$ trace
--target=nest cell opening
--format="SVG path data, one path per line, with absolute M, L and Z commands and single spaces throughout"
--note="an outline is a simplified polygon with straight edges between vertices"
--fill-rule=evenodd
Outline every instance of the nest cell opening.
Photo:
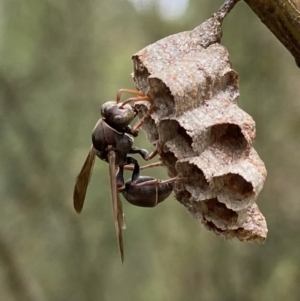
M 142 91 L 147 91 L 148 86 L 148 82 L 147 80 L 150 74 L 148 70 L 141 61 L 140 59 L 135 56 L 133 57 L 134 67 L 134 79 L 139 78 L 139 82 L 135 80 L 137 84 L 137 88 Z
M 159 125 L 158 131 L 159 129 L 160 144 L 164 145 L 173 152 L 175 153 L 177 158 L 180 159 L 193 156 L 192 143 L 192 139 L 187 133 L 184 128 L 180 126 L 176 120 L 162 120 Z
M 167 169 L 168 170 L 168 174 L 170 177 L 174 177 L 177 175 L 177 171 L 175 167 L 176 165 L 177 159 L 174 154 L 171 151 L 163 152 L 164 151 L 160 152 L 160 159 L 163 164 Z
M 167 117 L 175 114 L 175 104 L 173 96 L 171 94 L 170 90 L 160 79 L 156 78 L 152 78 L 150 77 L 148 81 L 149 81 L 149 87 L 150 87 L 148 95 L 154 101 L 153 106 L 155 112 L 159 117 L 159 119 L 164 119 L 162 118 Z
M 237 72 L 231 69 L 229 71 L 225 73 L 223 77 L 224 83 L 224 88 L 231 91 L 232 97 L 234 101 L 236 101 L 238 96 L 239 96 L 238 77 L 238 76 Z
M 209 184 L 204 175 L 203 171 L 195 165 L 187 162 L 182 162 L 178 161 L 176 167 L 177 171 L 181 174 L 181 176 L 187 179 L 183 183 L 190 185 L 188 186 L 199 188 L 202 190 L 208 190 L 209 188 Z
M 209 216 L 215 219 L 219 219 L 227 222 L 232 223 L 236 222 L 238 218 L 238 214 L 234 211 L 226 207 L 226 205 L 220 202 L 219 202 L 217 198 L 214 198 L 203 201 L 201 201 L 201 209 L 204 216 Z
M 214 190 L 219 192 L 220 193 L 229 195 L 233 197 L 237 200 L 242 200 L 249 197 L 254 194 L 253 188 L 252 184 L 247 181 L 241 176 L 239 174 L 229 173 L 223 176 L 215 177 L 213 179 Z
M 182 189 L 181 184 L 180 186 L 180 182 L 178 186 L 177 183 L 174 187 L 174 191 L 176 199 L 188 209 L 194 208 L 193 207 L 191 199 L 191 193 L 186 190 Z
M 144 122 L 143 123 L 142 128 L 146 134 L 147 138 L 152 144 L 156 144 L 157 143 L 159 139 L 159 135 L 157 127 L 155 123 L 154 119 L 149 116 L 150 117 L 145 118 Z M 141 119 L 143 116 L 144 115 L 139 116 Z
M 235 124 L 227 123 L 220 123 L 222 124 L 217 124 L 213 125 L 210 129 L 210 136 L 211 144 L 216 147 L 218 148 L 225 149 L 236 152 L 242 152 L 246 149 L 248 148 L 248 143 L 239 126 Z
M 144 65 L 139 58 L 135 57 L 132 58 L 134 58 L 133 63 L 134 61 L 134 76 L 143 76 L 148 77 L 150 74 L 147 69 Z

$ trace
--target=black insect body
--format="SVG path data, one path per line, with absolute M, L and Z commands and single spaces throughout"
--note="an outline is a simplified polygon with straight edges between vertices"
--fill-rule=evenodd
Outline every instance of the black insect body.
M 173 183 L 176 179 L 171 179 L 164 181 L 160 181 L 150 177 L 140 176 L 140 168 L 137 160 L 129 156 L 129 154 L 139 154 L 146 160 L 152 158 L 156 153 L 148 154 L 147 150 L 138 148 L 133 145 L 134 140 L 132 136 L 137 136 L 138 132 L 138 128 L 143 124 L 140 120 L 131 130 L 130 124 L 137 115 L 137 111 L 131 103 L 143 100 L 151 102 L 151 100 L 142 93 L 138 91 L 124 89 L 118 92 L 116 101 L 111 101 L 104 103 L 101 109 L 101 114 L 103 118 L 99 119 L 92 132 L 92 145 L 84 164 L 76 180 L 73 198 L 75 210 L 79 213 L 82 211 L 87 189 L 92 172 L 93 167 L 96 156 L 109 163 L 109 171 L 115 228 L 118 239 L 122 263 L 124 259 L 124 251 L 122 233 L 122 228 L 125 228 L 124 216 L 121 203 L 118 192 L 122 192 L 126 200 L 132 204 L 143 207 L 153 207 L 168 197 L 172 191 Z M 132 163 L 133 165 L 133 171 L 131 179 L 125 183 L 123 175 L 124 169 L 130 169 Z M 123 92 L 131 93 L 139 96 L 128 99 L 121 104 L 120 97 Z
M 110 152 L 114 151 L 115 155 L 115 160 L 114 165 L 120 168 L 117 174 L 117 188 L 123 187 L 125 182 L 123 177 L 124 165 L 134 164 L 133 176 L 139 174 L 139 166 L 137 160 L 132 157 L 128 156 L 128 154 L 140 154 L 147 161 L 148 152 L 147 150 L 138 148 L 133 146 L 134 139 L 130 136 L 124 131 L 118 131 L 109 125 L 104 119 L 100 119 L 97 123 L 94 129 L 92 134 L 93 150 L 98 157 L 103 160 L 107 162 L 109 161 L 108 158 Z
M 128 133 L 137 136 L 137 129 L 132 130 L 129 125 L 137 114 L 135 108 L 129 104 L 121 103 L 117 101 L 110 101 L 103 104 L 101 111 L 102 119 L 99 119 L 94 128 L 92 134 L 92 143 L 93 143 L 82 169 L 77 178 L 74 191 L 74 207 L 77 212 L 81 212 L 84 202 L 87 188 L 90 178 L 95 159 L 95 155 L 112 165 L 113 167 L 111 178 L 116 178 L 116 168 L 120 169 L 117 174 L 117 186 L 121 188 L 124 184 L 123 174 L 124 166 L 130 164 L 134 165 L 133 175 L 139 175 L 139 166 L 137 162 L 134 158 L 127 156 L 131 153 L 133 154 L 138 153 L 145 159 L 147 159 L 148 151 L 133 146 L 133 139 Z M 144 100 L 146 96 L 134 97 L 134 101 L 140 100 Z M 128 90 L 124 90 L 131 93 L 134 91 Z M 134 93 L 139 93 L 138 96 L 141 93 L 137 91 Z M 119 100 L 120 96 L 116 98 Z
M 154 207 L 166 199 L 167 199 L 173 190 L 174 179 L 164 181 L 160 181 L 152 177 L 148 176 L 139 176 L 134 185 L 132 184 L 132 180 L 128 180 L 125 184 L 125 187 L 121 191 L 123 196 L 127 201 L 133 205 L 143 207 Z M 145 185 L 138 185 L 140 184 L 147 184 Z

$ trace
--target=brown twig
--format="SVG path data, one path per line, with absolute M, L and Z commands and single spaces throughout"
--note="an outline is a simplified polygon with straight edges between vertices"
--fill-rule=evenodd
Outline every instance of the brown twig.
M 220 8 L 217 13 L 216 13 L 212 16 L 217 19 L 221 22 L 223 21 L 223 20 L 229 13 L 233 8 L 240 0 L 226 0 L 222 6 Z

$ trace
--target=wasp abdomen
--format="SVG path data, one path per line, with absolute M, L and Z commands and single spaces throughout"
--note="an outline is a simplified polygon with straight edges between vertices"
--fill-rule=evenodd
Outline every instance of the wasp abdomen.
M 169 183 L 161 183 L 159 182 L 155 185 L 135 186 L 130 179 L 125 183 L 125 187 L 122 193 L 125 199 L 130 203 L 137 206 L 144 207 L 154 207 L 158 204 L 164 201 L 171 193 L 173 189 L 173 182 Z M 149 182 L 155 180 L 155 178 L 148 176 L 140 176 L 136 182 L 136 184 L 144 183 Z

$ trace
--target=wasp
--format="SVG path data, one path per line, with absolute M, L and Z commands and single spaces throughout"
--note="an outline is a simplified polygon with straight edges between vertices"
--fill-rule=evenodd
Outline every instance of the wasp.
M 141 120 L 131 129 L 130 124 L 138 114 L 138 112 L 134 105 L 135 102 L 142 101 L 147 101 L 152 103 L 152 100 L 141 92 L 134 90 L 122 89 L 119 90 L 115 101 L 109 101 L 104 103 L 101 108 L 101 112 L 102 118 L 98 120 L 92 132 L 92 145 L 81 170 L 76 180 L 73 197 L 73 201 L 74 207 L 77 213 L 81 212 L 83 207 L 88 186 L 91 176 L 96 156 L 109 164 L 109 170 L 110 186 L 113 210 L 113 218 L 120 251 L 121 261 L 124 262 L 124 249 L 122 229 L 125 229 L 125 223 L 122 205 L 119 195 L 119 191 L 128 202 L 134 205 L 144 207 L 153 207 L 167 198 L 171 193 L 173 189 L 173 183 L 178 178 L 173 178 L 165 181 L 161 181 L 147 176 L 140 176 L 140 167 L 137 160 L 128 154 L 138 154 L 146 161 L 153 158 L 157 154 L 157 150 L 150 154 L 147 150 L 134 146 L 134 139 L 138 134 L 139 128 L 142 124 L 144 120 Z M 125 102 L 120 102 L 121 95 L 126 92 L 137 96 L 129 98 Z M 124 169 L 133 170 L 131 179 L 125 182 L 124 177 Z M 150 167 L 157 165 L 155 163 L 147 165 Z

